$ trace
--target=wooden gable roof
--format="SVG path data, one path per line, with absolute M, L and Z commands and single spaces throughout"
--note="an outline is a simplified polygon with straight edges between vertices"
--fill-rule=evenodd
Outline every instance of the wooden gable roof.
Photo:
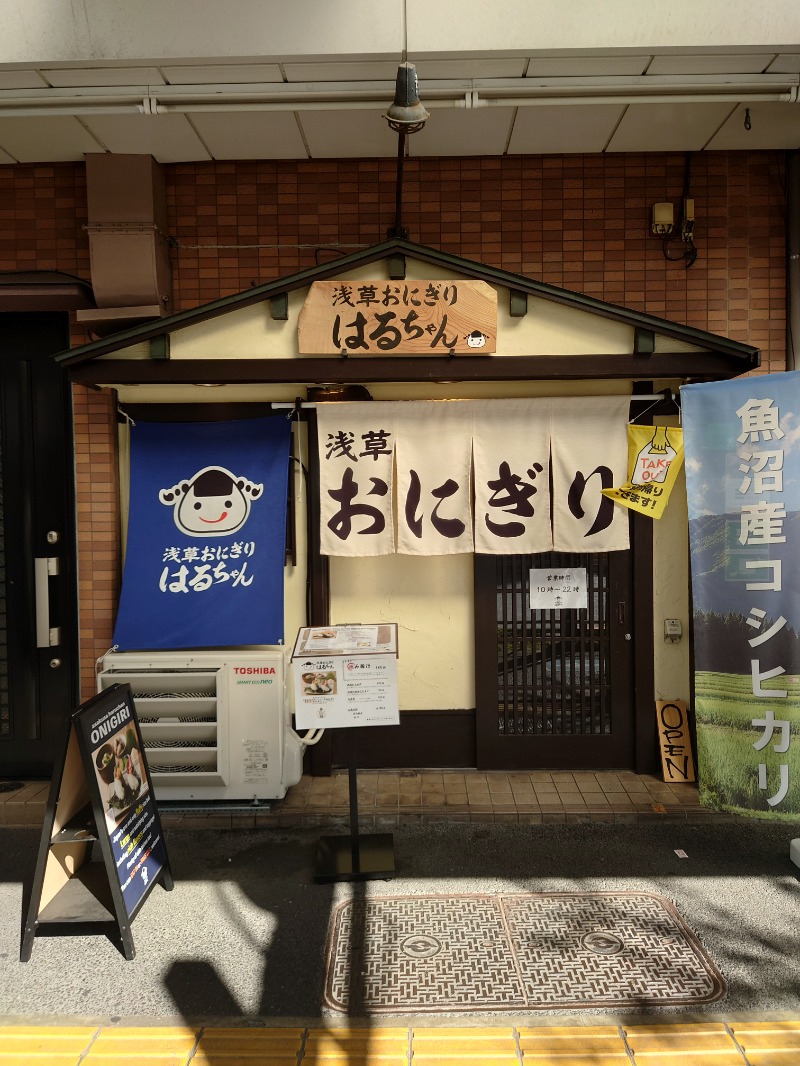
M 160 319 L 153 320 L 60 353 L 54 357 L 74 381 L 86 383 L 105 382 L 175 383 L 196 381 L 198 369 L 191 359 L 169 360 L 169 338 L 172 333 L 261 302 L 271 302 L 273 317 L 280 317 L 288 294 L 320 280 L 336 278 L 367 264 L 388 260 L 390 278 L 403 278 L 406 257 L 463 277 L 481 280 L 509 291 L 511 317 L 523 316 L 529 295 L 624 324 L 633 329 L 632 351 L 627 355 L 587 356 L 542 355 L 505 357 L 493 355 L 464 357 L 426 356 L 379 358 L 203 359 L 203 382 L 346 382 L 372 380 L 493 380 L 607 378 L 727 378 L 752 370 L 760 363 L 759 349 L 709 332 L 626 308 L 397 237 L 345 256 Z M 100 359 L 144 342 L 149 343 L 150 359 Z M 675 351 L 655 351 L 655 336 L 675 339 Z

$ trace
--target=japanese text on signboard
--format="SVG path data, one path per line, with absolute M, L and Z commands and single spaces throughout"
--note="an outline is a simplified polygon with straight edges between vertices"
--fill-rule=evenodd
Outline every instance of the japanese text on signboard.
M 496 291 L 483 281 L 460 280 L 456 281 L 415 281 L 316 282 L 311 287 L 298 322 L 298 345 L 301 354 L 387 355 L 393 353 L 447 355 L 453 352 L 482 354 L 494 352 L 496 343 Z

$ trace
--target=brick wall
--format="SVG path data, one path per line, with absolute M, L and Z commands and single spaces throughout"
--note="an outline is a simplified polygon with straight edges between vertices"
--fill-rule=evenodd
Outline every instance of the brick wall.
M 783 154 L 776 152 L 698 154 L 692 160 L 691 195 L 695 198 L 698 259 L 691 269 L 664 259 L 660 241 L 648 234 L 651 204 L 668 199 L 678 204 L 685 180 L 682 154 L 436 159 L 411 159 L 406 162 L 403 222 L 413 240 L 600 298 L 744 341 L 761 348 L 764 370 L 785 370 L 785 272 Z M 176 309 L 187 308 L 309 266 L 339 253 L 323 245 L 345 245 L 344 252 L 383 240 L 394 221 L 394 159 L 299 162 L 213 162 L 167 165 L 166 172 Z M 109 647 L 117 590 L 116 432 L 111 397 L 75 389 L 81 568 L 81 627 L 86 695 L 93 691 L 93 659 Z M 89 279 L 85 178 L 83 164 L 0 166 L 0 270 L 57 269 Z M 93 504 L 89 507 L 87 472 L 91 452 Z M 76 329 L 74 343 L 85 339 Z
M 76 460 L 75 464 L 78 535 L 78 559 L 82 698 L 87 698 L 95 692 L 95 660 L 109 650 L 120 586 L 120 548 L 118 450 L 116 407 L 113 393 L 73 386 L 73 412 Z
M 663 258 L 660 241 L 648 234 L 651 204 L 668 199 L 678 204 L 684 181 L 684 158 L 681 154 L 437 159 L 410 159 L 405 166 L 404 222 L 413 240 L 607 300 L 745 341 L 761 348 L 766 370 L 785 370 L 785 284 L 783 154 L 778 152 L 702 153 L 692 158 L 691 193 L 696 201 L 698 261 L 691 269 Z M 368 245 L 384 239 L 394 220 L 394 159 L 302 162 L 249 162 L 178 164 L 166 166 L 170 235 L 178 242 L 172 253 L 177 309 L 187 308 L 314 264 L 338 253 L 318 247 L 325 244 Z M 56 269 L 89 278 L 84 171 L 81 163 L 33 166 L 0 166 L 0 270 Z
M 698 260 L 692 268 L 664 260 L 660 241 L 648 234 L 651 204 L 668 199 L 678 204 L 684 181 L 683 155 L 578 156 L 408 160 L 405 167 L 403 222 L 413 240 L 600 298 L 741 340 L 761 347 L 766 370 L 785 370 L 785 286 L 783 162 L 782 153 L 708 153 L 692 160 L 691 192 L 695 199 Z M 176 306 L 192 306 L 314 264 L 319 244 L 368 245 L 384 239 L 394 220 L 394 161 L 351 161 L 203 163 L 168 167 L 168 195 L 175 249 Z M 319 250 L 320 258 L 337 254 Z

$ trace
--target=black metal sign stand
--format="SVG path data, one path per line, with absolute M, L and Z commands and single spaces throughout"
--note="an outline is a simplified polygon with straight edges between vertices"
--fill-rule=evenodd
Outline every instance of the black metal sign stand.
M 350 836 L 321 837 L 318 847 L 314 879 L 315 883 L 356 882 L 371 880 L 390 880 L 395 874 L 393 835 L 389 833 L 358 836 L 358 825 L 357 758 L 357 728 L 350 728 L 351 739 L 348 770 L 350 814 Z
M 20 953 L 21 962 L 30 961 L 35 935 L 80 935 L 105 933 L 118 945 L 128 961 L 136 956 L 130 925 L 154 886 L 159 883 L 168 891 L 174 887 L 155 800 L 150 792 L 149 802 L 152 806 L 152 832 L 159 845 L 160 866 L 129 913 L 125 900 L 105 818 L 103 797 L 83 729 L 82 718 L 123 704 L 129 711 L 130 727 L 137 738 L 145 775 L 149 774 L 129 686 L 115 685 L 82 705 L 70 721 L 62 752 L 54 767 Z M 101 855 L 99 861 L 93 856 L 94 844 L 99 844 Z

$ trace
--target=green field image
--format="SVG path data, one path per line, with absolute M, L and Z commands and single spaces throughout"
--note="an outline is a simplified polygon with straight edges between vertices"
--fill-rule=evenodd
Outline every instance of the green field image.
M 796 738 L 800 732 L 800 676 L 785 674 L 764 683 L 763 689 L 789 690 L 786 697 L 753 697 L 751 675 L 700 671 L 695 674 L 695 702 L 698 754 L 698 781 L 701 801 L 704 805 L 729 812 L 794 821 L 800 819 L 800 741 Z M 787 753 L 778 754 L 773 749 L 773 745 L 780 742 L 781 732 L 776 728 L 768 745 L 757 752 L 752 746 L 764 733 L 752 725 L 752 719 L 764 719 L 766 710 L 772 710 L 776 721 L 789 720 L 792 736 Z M 781 763 L 789 766 L 789 789 L 785 798 L 773 809 L 766 799 L 779 791 Z M 767 789 L 763 792 L 758 785 L 758 763 L 767 765 Z

